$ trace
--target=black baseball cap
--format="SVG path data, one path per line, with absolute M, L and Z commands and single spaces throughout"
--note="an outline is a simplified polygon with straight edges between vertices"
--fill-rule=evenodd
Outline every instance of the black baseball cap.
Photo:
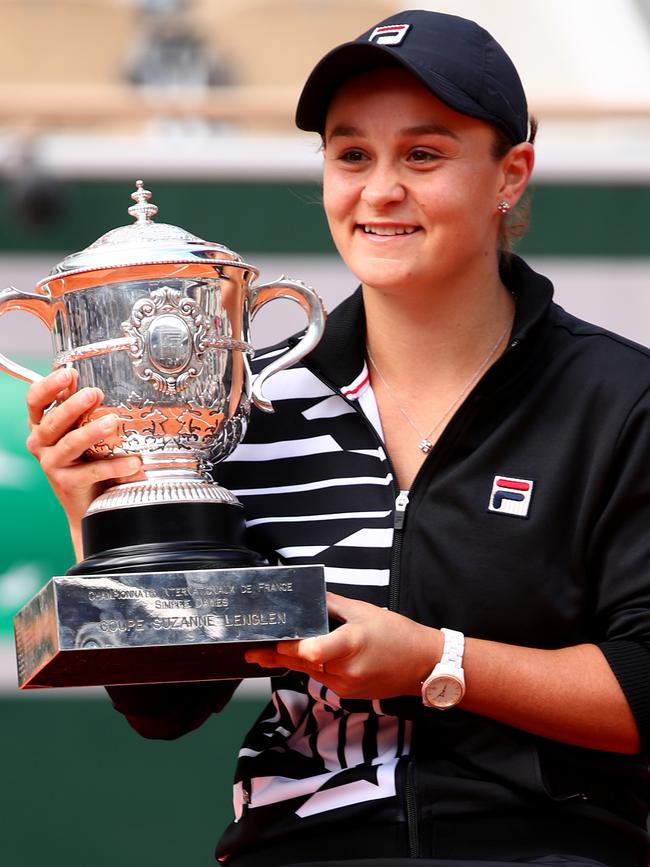
M 323 133 L 329 104 L 336 90 L 351 77 L 387 65 L 401 66 L 411 72 L 437 97 L 457 111 L 495 124 L 511 136 L 515 143 L 525 141 L 528 134 L 528 113 L 526 97 L 517 70 L 506 52 L 488 32 L 473 21 L 460 17 L 426 10 L 410 10 L 390 16 L 354 40 L 334 48 L 316 65 L 303 88 L 296 111 L 296 123 L 299 128 Z

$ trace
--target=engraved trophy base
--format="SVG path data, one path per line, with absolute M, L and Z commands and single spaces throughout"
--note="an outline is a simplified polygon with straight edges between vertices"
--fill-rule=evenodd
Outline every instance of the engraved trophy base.
M 323 566 L 267 566 L 261 556 L 243 546 L 243 514 L 240 506 L 203 503 L 168 503 L 107 511 L 89 515 L 82 522 L 86 558 L 62 576 L 54 577 L 15 617 L 19 688 L 135 684 L 230 679 L 270 675 L 270 670 L 245 662 L 244 653 L 249 646 L 325 634 L 328 630 Z M 121 539 L 121 547 L 102 550 L 102 539 Z M 227 539 L 233 544 L 221 544 L 213 539 Z

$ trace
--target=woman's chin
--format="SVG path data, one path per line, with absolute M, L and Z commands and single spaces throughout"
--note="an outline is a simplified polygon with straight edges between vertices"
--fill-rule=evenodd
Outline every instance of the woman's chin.
M 363 287 L 369 291 L 387 295 L 415 295 L 418 291 L 418 284 L 423 281 L 426 286 L 430 285 L 429 281 L 418 280 L 414 271 L 403 268 L 403 263 L 395 263 L 395 267 L 391 267 L 385 260 L 382 267 L 375 269 L 364 269 L 364 273 L 356 275 Z

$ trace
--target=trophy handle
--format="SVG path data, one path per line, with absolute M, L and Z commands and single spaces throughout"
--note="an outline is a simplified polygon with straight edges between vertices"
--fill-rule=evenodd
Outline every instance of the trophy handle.
M 11 287 L 0 290 L 0 316 L 12 310 L 19 310 L 37 316 L 50 330 L 52 325 L 52 310 L 49 296 L 27 292 Z M 13 361 L 0 352 L 0 370 L 29 383 L 33 383 L 43 378 L 40 374 Z
M 327 317 L 327 313 L 322 300 L 313 288 L 300 281 L 288 279 L 283 275 L 278 280 L 252 287 L 250 314 L 252 319 L 264 304 L 277 298 L 289 299 L 298 303 L 307 315 L 309 322 L 306 332 L 297 344 L 265 367 L 256 378 L 252 388 L 252 400 L 259 409 L 269 413 L 274 411 L 272 403 L 264 397 L 263 386 L 269 377 L 289 367 L 307 355 L 319 342 L 323 334 Z

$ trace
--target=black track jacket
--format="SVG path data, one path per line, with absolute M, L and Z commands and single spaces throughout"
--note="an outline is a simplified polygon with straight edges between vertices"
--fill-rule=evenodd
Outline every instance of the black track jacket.
M 588 856 L 622 867 L 640 867 L 648 856 L 646 821 L 650 796 L 648 765 L 650 742 L 650 352 L 624 339 L 573 317 L 552 302 L 552 285 L 514 256 L 501 275 L 518 302 L 509 347 L 459 407 L 413 482 L 406 509 L 400 508 L 390 463 L 378 433 L 364 357 L 365 321 L 360 290 L 332 312 L 323 341 L 301 364 L 271 379 L 267 389 L 277 411 L 270 417 L 254 412 L 244 441 L 215 473 L 245 503 L 251 545 L 277 562 L 325 564 L 329 589 L 389 607 L 430 626 L 456 628 L 471 637 L 542 648 L 558 648 L 588 642 L 599 645 L 624 690 L 641 733 L 643 754 L 628 756 L 573 747 L 538 737 L 458 708 L 442 714 L 407 696 L 379 702 L 340 700 L 318 682 L 296 674 L 273 680 L 273 699 L 243 743 L 235 778 L 235 820 L 219 842 L 218 855 L 345 827 L 407 822 L 412 855 L 447 858 L 515 858 L 560 852 Z M 228 700 L 232 684 L 110 688 L 114 704 L 145 736 L 174 737 L 196 726 Z M 262 353 L 255 366 L 261 369 L 280 348 Z M 554 702 L 554 684 L 549 682 L 544 701 Z

